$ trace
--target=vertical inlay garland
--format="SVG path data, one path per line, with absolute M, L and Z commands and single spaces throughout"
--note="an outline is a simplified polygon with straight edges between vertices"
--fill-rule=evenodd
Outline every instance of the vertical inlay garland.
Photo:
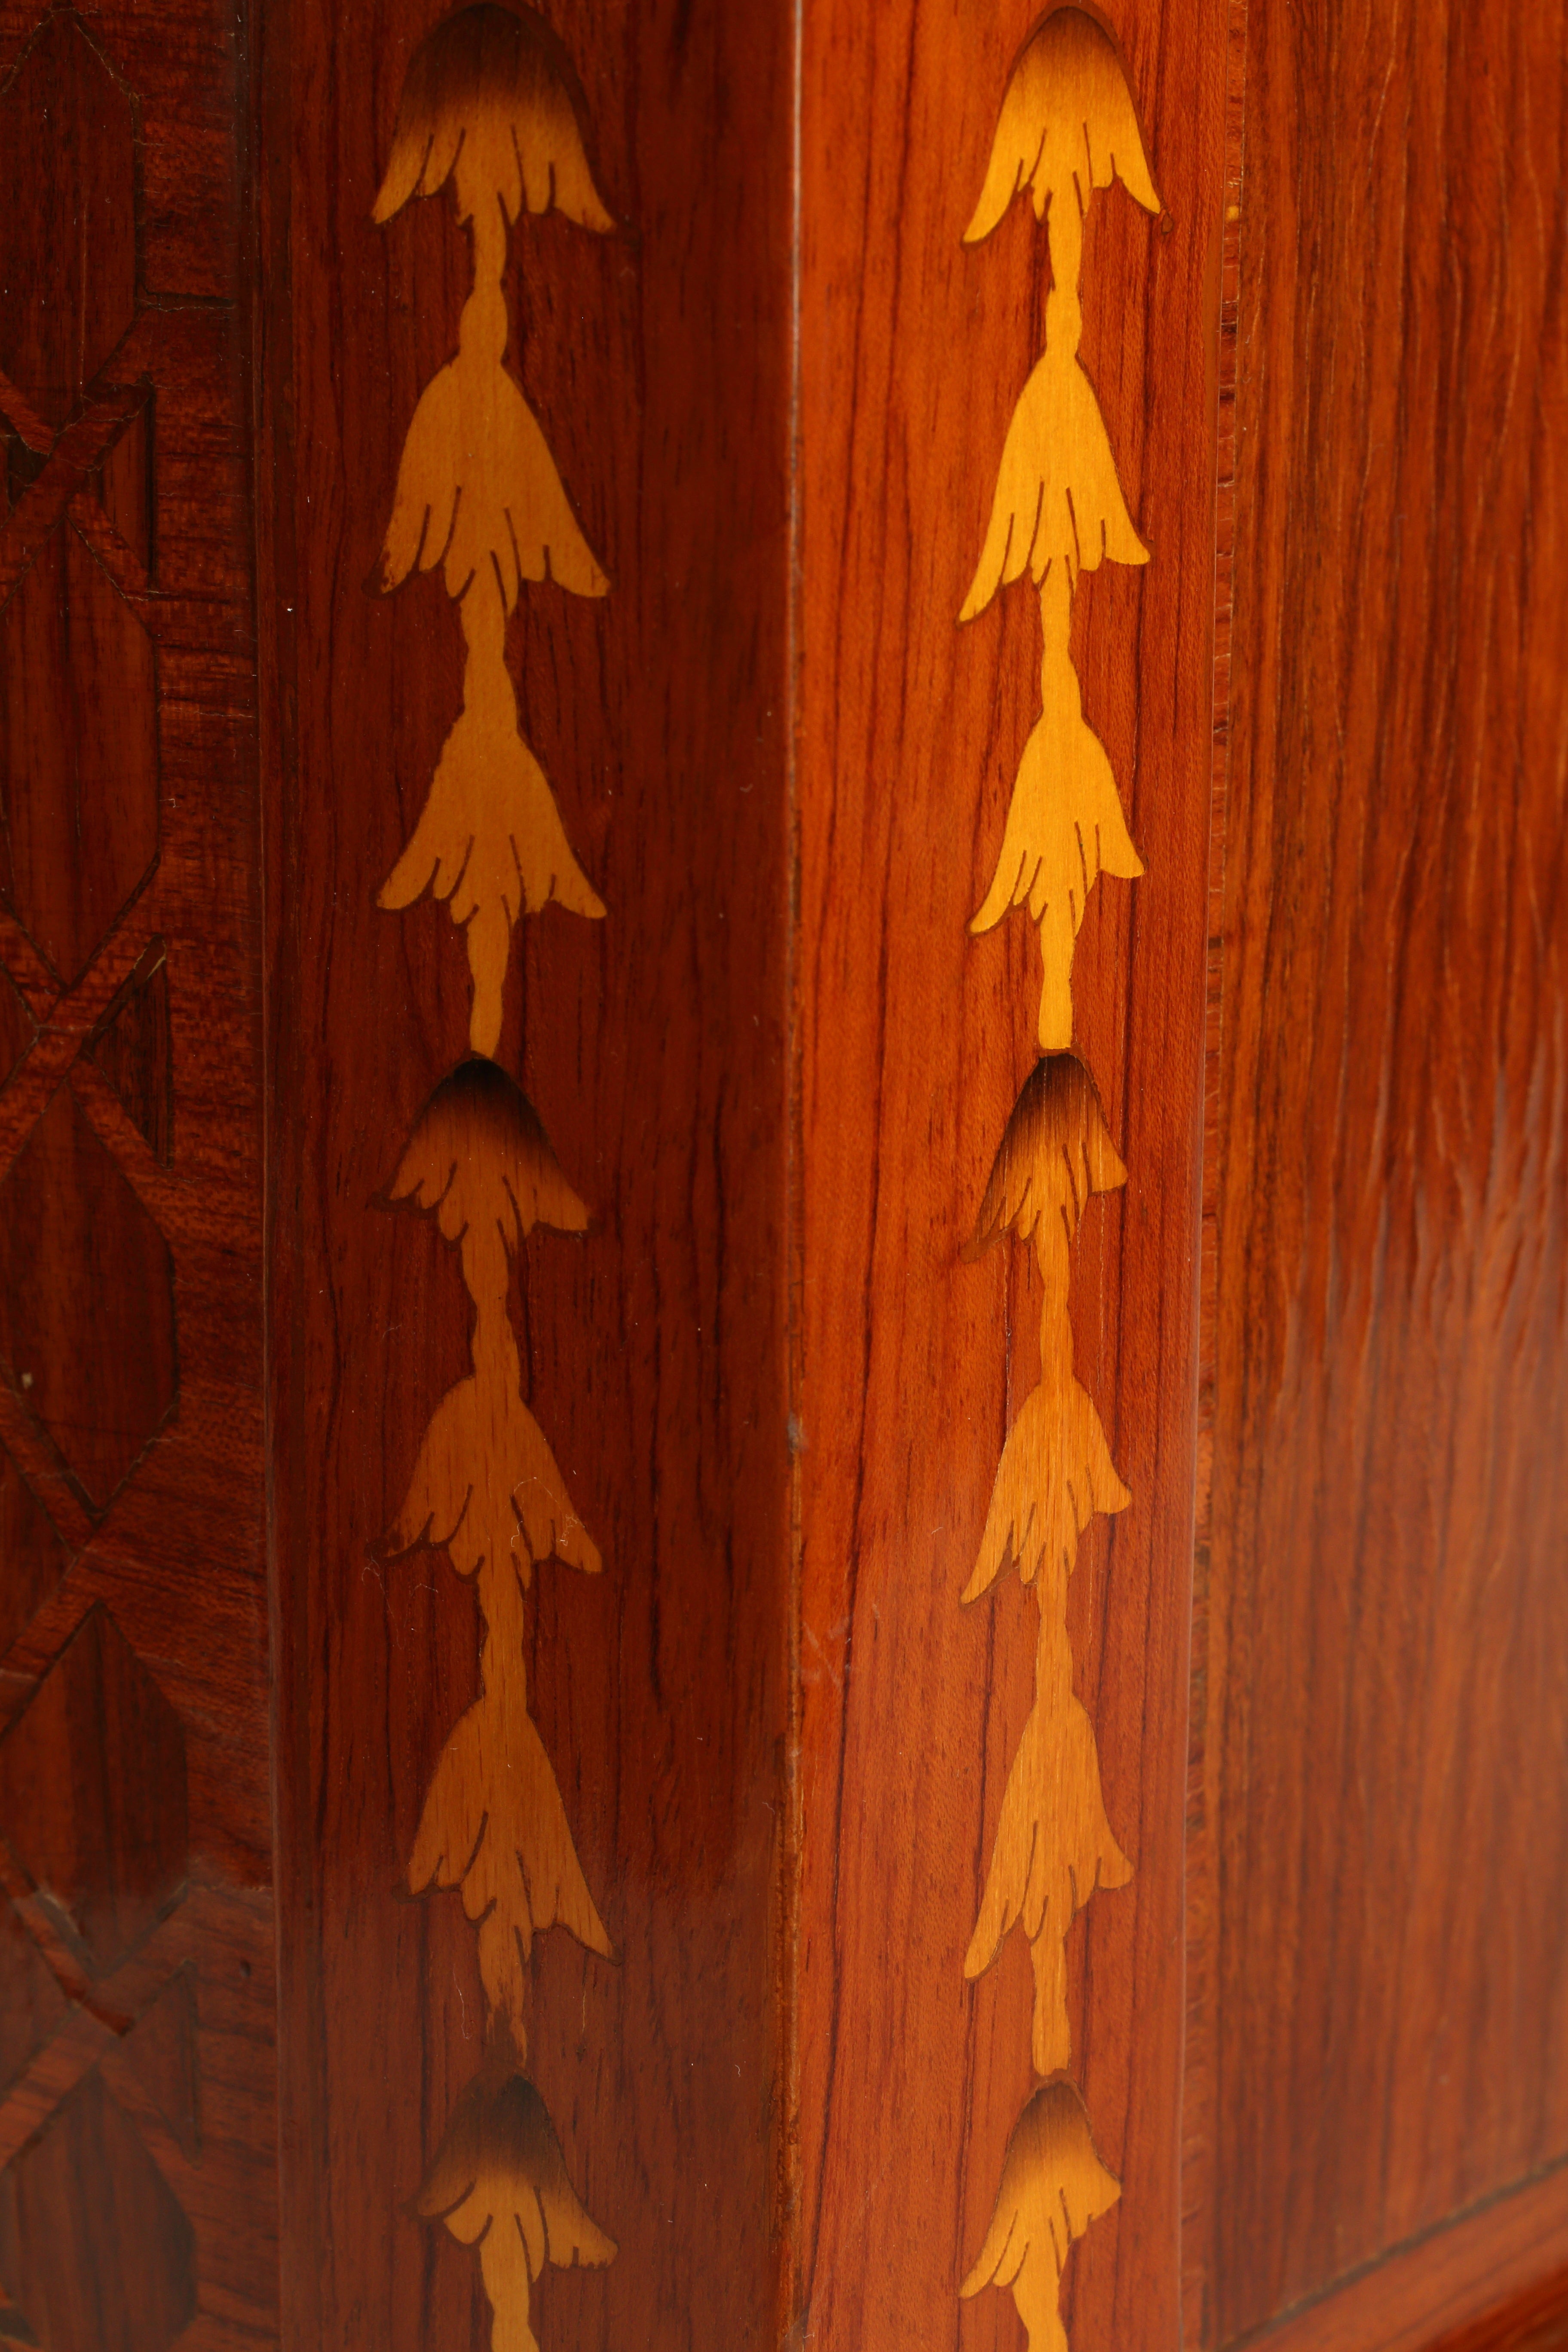
M 418 2195 L 417 2210 L 479 2252 L 496 2352 L 531 2352 L 531 2297 L 544 2265 L 605 2264 L 617 2248 L 581 2206 L 544 2103 L 525 2072 L 530 1958 L 534 1935 L 557 1924 L 606 1959 L 612 1948 L 579 1862 L 551 1761 L 527 1708 L 523 1611 L 535 1568 L 551 1559 L 595 1575 L 602 1564 L 522 1393 L 521 1364 L 508 1307 L 512 1259 L 537 1225 L 580 1234 L 588 1222 L 531 1104 L 496 1061 L 513 929 L 550 901 L 595 919 L 605 913 L 569 845 L 547 779 L 523 737 L 506 655 L 506 631 L 524 583 L 552 580 L 577 595 L 602 597 L 610 583 L 579 526 L 541 428 L 504 361 L 511 333 L 502 281 L 519 215 L 557 210 L 588 231 L 613 230 L 584 152 L 582 95 L 568 56 L 542 21 L 528 10 L 480 4 L 450 16 L 427 37 L 410 63 L 374 219 L 385 225 L 411 200 L 451 187 L 474 267 L 455 355 L 421 394 L 405 444 L 383 555 L 383 589 L 437 568 L 457 609 L 466 650 L 462 710 L 447 739 L 416 829 L 379 894 L 383 908 L 401 911 L 430 891 L 463 930 L 472 983 L 470 1055 L 438 1087 L 414 1129 L 389 1192 L 429 1214 L 458 1251 L 473 1312 L 470 1374 L 447 1393 L 429 1425 L 387 1550 L 442 1547 L 458 1575 L 475 1582 L 483 1625 L 479 1696 L 451 1733 L 426 1795 L 407 1874 L 412 1893 L 456 1889 L 476 1930 L 487 2011 L 485 2059 L 457 2104 Z
M 1026 572 L 1039 597 L 1042 635 L 1042 709 L 1023 751 L 993 880 L 969 929 L 981 935 L 1022 906 L 1037 925 L 1043 974 L 1037 1031 L 1042 1056 L 1026 1083 L 1002 1138 L 967 1256 L 976 1256 L 1007 1234 L 1034 1246 L 1043 1281 L 1039 1380 L 1008 1432 L 965 1604 L 989 1593 L 1011 1564 L 1037 1602 L 1035 1699 L 1011 1766 L 965 1973 L 972 1979 L 992 1966 L 1010 1928 L 1020 1923 L 1030 1948 L 1035 1984 L 1032 2058 L 1042 2083 L 1026 2105 L 1009 2139 L 992 2222 L 961 2294 L 1009 2287 L 1035 2352 L 1066 2346 L 1057 2294 L 1071 2242 L 1120 2197 L 1120 2185 L 1099 2158 L 1073 2065 L 1065 1941 L 1074 1916 L 1098 1889 L 1126 1885 L 1133 1872 L 1105 1814 L 1093 1725 L 1075 1695 L 1066 1604 L 1079 1538 L 1096 1515 L 1121 1512 L 1132 1499 L 1114 1467 L 1096 1405 L 1075 1377 L 1068 1306 L 1071 1248 L 1088 1197 L 1126 1182 L 1091 1073 L 1075 1053 L 1071 967 L 1089 892 L 1101 873 L 1132 881 L 1142 874 L 1106 751 L 1085 720 L 1070 649 L 1071 612 L 1079 575 L 1108 561 L 1140 566 L 1149 560 L 1122 496 L 1104 421 L 1079 354 L 1083 228 L 1094 194 L 1118 181 L 1149 214 L 1161 211 L 1127 81 L 1111 38 L 1083 8 L 1053 7 L 1030 34 L 1011 71 L 980 200 L 963 242 L 983 242 L 1026 188 L 1049 246 L 1045 348 L 1013 412 L 980 563 L 960 617 L 968 623 Z

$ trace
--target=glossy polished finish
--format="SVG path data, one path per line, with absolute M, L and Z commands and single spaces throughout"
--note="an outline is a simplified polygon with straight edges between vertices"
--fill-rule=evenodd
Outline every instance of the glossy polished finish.
M 894 4 L 805 11 L 803 96 L 800 921 L 796 1007 L 801 1115 L 800 1904 L 796 1956 L 800 2180 L 795 2315 L 824 2346 L 1016 2345 L 1018 2322 L 1006 2294 L 955 2298 L 987 2236 L 1012 2131 L 1033 2089 L 1033 1972 L 1021 1937 L 971 1987 L 963 1970 L 1035 1685 L 1037 1601 L 1014 1581 L 962 1612 L 1008 1428 L 1038 1380 L 1042 1289 L 1018 1249 L 962 1265 L 999 1140 L 1039 1050 L 1039 952 L 1026 921 L 966 936 L 993 876 L 1020 756 L 1041 710 L 1039 607 L 1022 589 L 961 630 L 1014 413 L 1047 337 L 1051 246 L 1021 200 L 981 246 L 965 248 L 1028 16 Z M 1130 1507 L 1082 1534 L 1067 1614 L 1076 1693 L 1098 1743 L 1105 1814 L 1134 1875 L 1088 1903 L 1066 1941 L 1072 2055 L 1099 2157 L 1122 2191 L 1073 2247 L 1062 2308 L 1074 2347 L 1168 2347 L 1176 2329 L 1184 1772 L 1195 1372 L 1203 964 L 1213 697 L 1215 316 L 1210 268 L 1221 215 L 1225 8 L 1144 5 L 1118 11 L 1115 27 L 1172 228 L 1163 235 L 1120 185 L 1093 195 L 1084 227 L 1078 368 L 1102 415 L 1116 481 L 1153 560 L 1084 572 L 1073 602 L 1071 658 L 1147 874 L 1093 885 L 1070 963 L 1076 1034 L 1129 1182 L 1089 1202 L 1072 1255 L 1071 1374 L 1094 1403 Z
M 233 2352 L 279 2338 L 276 2024 L 263 1438 L 259 863 L 248 439 L 240 265 L 244 100 L 230 11 L 198 0 L 44 11 L 6 0 L 0 12 L 0 2332 L 48 2352 Z
M 1568 1906 L 1564 1385 L 1568 1379 L 1568 835 L 1565 830 L 1568 320 L 1558 199 L 1568 154 L 1563 6 L 1462 12 L 1447 26 L 1368 0 L 1305 12 L 1252 4 L 1247 22 L 1231 762 L 1210 1193 L 1218 1230 L 1212 1371 L 1213 1523 L 1194 1721 L 1201 1771 L 1194 1867 L 1189 2263 L 1196 2340 L 1224 2344 L 1568 2156 Z M 1299 2342 L 1386 2345 L 1401 2321 L 1391 2305 L 1362 2338 L 1340 2331 L 1331 2301 Z
M 514 2326 L 531 2281 L 535 2204 L 568 2263 L 540 2278 L 529 2325 L 543 2347 L 768 2343 L 774 2307 L 782 2128 L 775 1984 L 785 1760 L 788 1546 L 784 1252 L 789 131 L 787 16 L 770 5 L 552 5 L 550 24 L 578 75 L 609 235 L 552 210 L 489 211 L 472 247 L 435 153 L 432 195 L 376 213 L 419 47 L 448 10 L 425 0 L 341 9 L 297 1 L 260 10 L 265 283 L 261 540 L 273 730 L 266 773 L 276 1224 L 271 1234 L 284 1970 L 285 2293 L 303 2347 L 373 2340 L 391 2352 L 489 2342 L 491 2284 Z M 437 571 L 382 597 L 389 514 L 397 576 L 418 538 L 396 513 L 431 384 L 461 349 L 481 248 L 512 322 L 506 363 L 612 593 L 574 594 L 527 561 L 501 653 L 525 738 L 605 919 L 547 905 L 474 970 L 454 902 L 379 908 L 466 703 L 472 654 Z M 507 1975 L 526 2009 L 528 2087 L 480 2077 L 489 1959 L 457 1888 L 409 1898 L 426 1797 L 471 1822 L 475 1780 L 523 1738 L 520 1676 L 481 1652 L 472 1591 L 434 1549 L 384 1559 L 435 1418 L 462 1382 L 504 1388 L 508 1322 L 518 1345 L 505 1444 L 532 1417 L 603 1572 L 541 1562 L 524 1595 L 492 1579 L 538 1735 L 587 1892 Z M 382 1212 L 426 1104 L 471 1049 L 477 982 L 504 973 L 496 1060 L 528 1098 L 587 1223 L 564 1232 L 559 1202 L 508 1267 L 467 1270 L 432 1216 Z M 489 1754 L 447 1744 L 480 1704 L 506 1727 Z M 420 443 L 428 478 L 470 446 L 461 434 Z M 454 2203 L 466 2147 L 482 2163 L 484 2194 Z
M 1565 606 L 1564 6 L 1465 13 L 1369 0 L 557 0 L 0 1 L 0 2340 L 42 2352 L 1521 2352 L 1568 2303 L 1563 1538 Z

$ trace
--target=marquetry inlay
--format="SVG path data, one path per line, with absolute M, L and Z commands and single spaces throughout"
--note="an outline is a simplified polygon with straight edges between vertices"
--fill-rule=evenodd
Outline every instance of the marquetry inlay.
M 550 581 L 582 597 L 603 597 L 610 583 L 575 514 L 542 428 L 506 360 L 512 331 L 503 287 L 514 228 L 523 215 L 556 211 L 598 235 L 615 227 L 586 160 L 582 96 L 570 58 L 531 11 L 480 4 L 449 16 L 425 38 L 408 68 L 374 220 L 390 224 L 410 200 L 449 193 L 473 265 L 454 355 L 422 392 L 405 437 L 381 560 L 384 591 L 435 572 L 456 610 L 465 648 L 462 708 L 445 741 L 418 824 L 378 895 L 381 908 L 398 912 L 430 892 L 463 931 L 471 981 L 470 1055 L 436 1090 L 405 1145 L 389 1196 L 431 1215 L 457 1252 L 473 1311 L 470 1372 L 443 1397 L 426 1431 L 387 1551 L 435 1546 L 476 1589 L 481 1620 L 480 1694 L 448 1736 L 426 1797 L 406 1874 L 410 1892 L 457 1891 L 474 1930 L 488 2014 L 481 2067 L 458 2098 L 416 2200 L 417 2212 L 478 2252 L 497 2352 L 534 2346 L 531 2301 L 543 2268 L 612 2262 L 616 2243 L 583 2209 L 544 2101 L 525 2071 L 531 1964 L 535 1937 L 557 1926 L 607 1960 L 612 1944 L 580 1863 L 552 1761 L 528 1708 L 524 1612 L 535 1572 L 551 1564 L 597 1575 L 602 1559 L 523 1393 L 522 1363 L 508 1306 L 513 1260 L 538 1231 L 580 1236 L 589 1222 L 531 1104 L 496 1060 L 513 929 L 550 903 L 595 919 L 606 912 L 572 849 L 542 766 L 523 737 L 507 650 L 507 626 L 528 586 Z
M 1039 1381 L 1019 1409 L 1006 1439 L 965 1604 L 994 1591 L 1013 1566 L 1037 1602 L 1035 1697 L 1010 1770 L 964 1974 L 986 1971 L 1016 1926 L 1028 1941 L 1034 1973 L 1033 2066 L 1044 2080 L 1010 2137 L 990 2232 L 960 2292 L 969 2297 L 989 2284 L 1010 2288 L 1035 2352 L 1066 2347 L 1057 2290 L 1071 2243 L 1121 2193 L 1095 2151 L 1089 2116 L 1076 2084 L 1066 1945 L 1074 1916 L 1099 1890 L 1126 1885 L 1133 1871 L 1105 1811 L 1093 1721 L 1076 1694 L 1067 1601 L 1079 1541 L 1096 1515 L 1123 1512 L 1133 1499 L 1116 1469 L 1095 1402 L 1075 1374 L 1068 1301 L 1073 1247 L 1088 1198 L 1127 1182 L 1091 1073 L 1074 1051 L 1073 959 L 1089 894 L 1102 874 L 1132 882 L 1142 874 L 1107 752 L 1085 719 L 1070 642 L 1079 577 L 1107 562 L 1141 566 L 1150 560 L 1124 498 L 1105 422 L 1079 353 L 1084 226 L 1093 197 L 1117 181 L 1147 213 L 1160 213 L 1132 100 L 1114 44 L 1097 18 L 1073 5 L 1054 7 L 1033 30 L 1012 68 L 968 245 L 988 238 L 1017 194 L 1027 192 L 1049 247 L 1045 348 L 1020 394 L 1005 442 L 988 528 L 961 621 L 976 620 L 1004 588 L 1027 580 L 1039 599 L 1042 708 L 1023 751 L 992 882 L 969 929 L 981 935 L 1023 907 L 1036 926 L 1043 971 L 1037 1031 L 1042 1057 L 1026 1082 L 998 1149 L 968 1255 L 1009 1237 L 1034 1249 L 1043 1283 Z

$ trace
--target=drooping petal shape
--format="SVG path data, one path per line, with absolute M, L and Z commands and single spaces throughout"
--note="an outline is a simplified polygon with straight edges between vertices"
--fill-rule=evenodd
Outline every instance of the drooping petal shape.
M 1025 2107 L 1009 2138 L 995 2207 L 980 2254 L 960 2286 L 960 2296 L 971 2298 L 988 2284 L 1011 2289 L 1032 2352 L 1065 2352 L 1067 2338 L 1058 2307 L 1060 2279 L 1072 2242 L 1117 2201 L 1121 2187 L 1100 2158 L 1081 2096 L 1073 2083 L 1058 2078 L 1037 2088 Z
M 434 1092 L 416 1123 L 390 1186 L 390 1196 L 435 1213 L 445 1239 L 454 1242 L 481 1229 L 499 1236 L 510 1255 L 538 1223 L 572 1234 L 586 1230 L 587 1210 L 567 1182 L 538 1115 L 510 1076 L 493 1062 L 475 1055 L 464 1061 Z
M 490 1375 L 489 1368 L 457 1383 L 443 1399 L 426 1432 L 408 1491 L 388 1541 L 393 1551 L 404 1551 L 422 1543 L 446 1548 L 458 1573 L 472 1578 L 485 1565 L 510 1559 L 521 1587 L 530 1587 L 534 1567 L 553 1557 L 586 1574 L 600 1573 L 602 1557 L 571 1503 L 563 1479 L 543 1433 L 510 1379 Z
M 1037 1693 L 1008 1777 L 981 1906 L 964 1963 L 965 1977 L 973 1979 L 993 1965 L 1011 1927 L 1020 1923 L 1031 1949 L 1036 1989 L 1033 2027 L 1033 2063 L 1043 2075 L 1067 2067 L 1072 2055 L 1064 1942 L 1074 1917 L 1098 1888 L 1124 1886 L 1132 1874 L 1105 1816 L 1097 1746 L 1089 1717 L 1072 1691 L 1068 1672 Z
M 527 1984 L 527 1964 L 535 1934 L 560 1924 L 587 1948 L 609 1958 L 612 1948 L 584 1877 L 550 1759 L 521 1697 L 521 1684 L 502 1675 L 464 1715 L 445 1747 L 425 1801 L 407 1874 L 410 1892 L 460 1888 L 466 1916 L 479 1926 L 481 1974 L 489 2003 L 521 2034 Z
M 1028 1244 L 1042 1223 L 1059 1218 L 1074 1235 L 1089 1196 L 1122 1187 L 1128 1172 L 1110 1138 L 1097 1087 L 1089 1068 L 1074 1054 L 1046 1055 L 1026 1078 L 997 1150 L 973 1234 L 963 1255 L 974 1261 L 1008 1234 Z
M 1070 583 L 1105 560 L 1131 566 L 1144 565 L 1150 557 L 1134 527 L 1122 495 L 1104 420 L 1089 378 L 1073 352 L 1047 350 L 1030 374 L 1010 422 L 982 556 L 959 618 L 965 623 L 985 610 L 1000 588 L 1028 573 L 1038 588 L 1054 564 L 1064 564 Z
M 414 195 L 434 195 L 456 172 L 459 218 L 470 219 L 482 203 L 499 203 L 510 223 L 525 208 L 537 215 L 556 208 L 575 223 L 603 235 L 616 226 L 595 184 L 584 142 L 585 109 L 578 79 L 566 50 L 542 18 L 531 8 L 483 4 L 459 9 L 437 25 L 413 56 L 401 93 L 392 152 L 373 215 L 379 225 L 390 220 Z
M 1092 193 L 1119 177 L 1139 205 L 1156 215 L 1162 208 L 1146 158 L 1137 114 L 1115 47 L 1103 27 L 1084 9 L 1066 5 L 1050 10 L 1033 29 L 1014 64 L 1003 101 L 979 203 L 964 234 L 964 244 L 978 244 L 997 226 L 1017 193 L 1030 189 L 1037 219 L 1044 219 L 1052 193 L 1072 191 L 1080 214 L 1087 214 Z
M 479 589 L 499 594 L 505 613 L 513 611 L 522 583 L 551 579 L 580 596 L 597 598 L 607 593 L 608 580 L 576 520 L 541 426 L 492 343 L 468 333 L 469 314 L 480 304 L 487 312 L 500 299 L 496 289 L 482 289 L 471 296 L 464 316 L 466 348 L 433 378 L 419 398 L 400 459 L 394 505 L 383 548 L 380 585 L 388 593 L 414 572 L 441 567 L 447 593 L 456 599 Z
M 556 2134 L 538 2089 L 520 2072 L 497 2070 L 484 2072 L 460 2095 L 416 2202 L 423 2219 L 441 2221 L 459 2243 L 479 2246 L 482 2279 L 493 2312 L 491 2352 L 538 2352 L 530 2324 L 530 2292 L 548 2262 L 558 2267 L 603 2266 L 616 2258 L 617 2245 L 588 2215 L 571 2182 Z
M 469 595 L 461 606 L 469 639 L 463 711 L 447 737 L 418 824 L 378 897 L 382 908 L 400 911 L 428 891 L 447 903 L 453 922 L 463 929 L 474 983 L 469 1041 L 475 1054 L 493 1056 L 499 1045 L 512 930 L 522 913 L 537 913 L 552 899 L 569 911 L 599 919 L 605 908 L 577 864 L 543 771 L 520 732 L 516 696 L 504 660 L 503 626 L 491 626 L 493 600 Z
M 1029 736 L 1016 777 L 996 866 L 988 892 L 968 928 L 974 936 L 989 931 L 1013 908 L 1026 906 L 1037 927 L 1043 971 L 1037 1034 L 1042 1053 L 1058 1054 L 1071 1046 L 1074 1028 L 1071 981 L 1075 947 L 1089 891 L 1102 871 L 1130 880 L 1144 872 L 1127 829 L 1110 764 L 1099 740 L 1070 704 L 1059 700 L 1043 713 Z
M 1011 1562 L 1016 1562 L 1022 1583 L 1032 1587 L 1044 1572 L 1053 1582 L 1071 1575 L 1079 1539 L 1096 1513 L 1114 1514 L 1125 1509 L 1132 1497 L 1114 1468 L 1098 1411 L 1083 1385 L 1069 1375 L 1043 1381 L 1027 1397 L 1009 1432 L 995 1478 L 976 1565 L 961 1598 L 965 1605 L 982 1597 Z

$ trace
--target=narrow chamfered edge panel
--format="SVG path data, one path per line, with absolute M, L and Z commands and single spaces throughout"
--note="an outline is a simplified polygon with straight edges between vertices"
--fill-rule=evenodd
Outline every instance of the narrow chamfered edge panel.
M 292 0 L 258 12 L 264 435 L 258 539 L 266 654 L 273 1420 L 282 1916 L 286 2342 L 311 2347 L 364 2331 L 405 2352 L 530 2327 L 542 2346 L 768 2342 L 776 2305 L 777 2012 L 788 1553 L 784 1297 L 789 11 L 769 5 L 545 5 L 552 85 L 579 100 L 585 180 L 508 144 L 518 89 L 505 9 L 422 48 L 455 14 L 426 0 L 352 11 Z M 456 1484 L 488 1431 L 494 1466 L 548 1453 L 579 1575 L 530 1533 L 528 1583 L 484 1577 Z M 519 504 L 553 504 L 550 530 L 490 536 L 494 448 L 432 539 L 425 528 L 468 444 L 445 429 L 474 389 L 495 420 Z M 506 1159 L 517 1227 L 481 1265 L 441 1161 L 453 1146 L 473 1177 Z M 551 1780 L 555 1924 L 519 1888 L 493 1825 L 536 1833 Z M 475 1819 L 500 1757 L 527 1751 L 533 1795 Z M 527 2040 L 526 2076 L 482 2043 L 487 2002 Z M 494 1911 L 465 1917 L 494 1843 L 506 1885 Z M 468 232 L 458 215 L 492 169 L 502 198 Z M 525 1660 L 527 1685 L 498 1672 L 502 1635 Z
M 1194 2343 L 1226 2344 L 1289 2319 L 1293 2340 L 1355 2343 L 1375 2265 L 1444 2277 L 1451 2233 L 1486 2275 L 1489 2229 L 1505 2243 L 1515 2188 L 1568 2155 L 1568 1913 L 1564 1390 L 1568 1326 L 1563 1205 L 1568 1177 L 1563 616 L 1568 562 L 1563 415 L 1568 383 L 1561 223 L 1534 196 L 1564 178 L 1564 7 L 1406 14 L 1359 0 L 1330 16 L 1248 0 L 1241 214 L 1232 714 L 1210 1208 L 1215 1222 L 1210 1571 L 1195 1675 L 1194 2155 L 1185 2235 Z M 1538 2247 L 1542 2275 L 1562 2265 L 1563 2237 Z
M 1167 2347 L 1178 2337 L 1183 1824 L 1195 1425 L 1196 1289 L 1208 814 L 1214 718 L 1215 391 L 1227 9 L 1135 0 L 1036 34 L 1039 10 L 807 10 L 802 91 L 801 930 L 796 969 L 804 1242 L 801 1519 L 796 2322 L 824 2344 L 1016 2343 L 1013 2298 L 1045 2344 L 1062 2315 L 1075 2347 Z M 1025 1236 L 1020 1148 L 985 1181 L 1039 1054 L 1070 1045 L 1091 1078 L 1116 1171 L 1072 1183 L 1071 1252 L 1036 1276 L 1016 1244 L 961 1262 L 967 1237 Z M 1005 1888 L 1020 1812 L 1042 1771 L 1074 1792 L 1071 1886 L 1093 1853 L 1100 1888 L 1067 1935 L 1064 2022 L 1049 1899 L 1020 1875 L 1022 1935 L 968 1986 L 1012 1908 Z M 1066 1587 L 1066 1644 L 1036 1650 L 1037 1597 L 1009 1575 L 961 1612 L 970 1571 L 1039 1550 Z M 1072 1486 L 1074 1511 L 1028 1529 L 1002 1485 Z M 1082 100 L 1070 165 L 1042 116 Z M 1062 2227 L 1037 2276 L 1026 2258 L 1052 2211 Z M 1076 875 L 1052 824 L 1084 837 Z

